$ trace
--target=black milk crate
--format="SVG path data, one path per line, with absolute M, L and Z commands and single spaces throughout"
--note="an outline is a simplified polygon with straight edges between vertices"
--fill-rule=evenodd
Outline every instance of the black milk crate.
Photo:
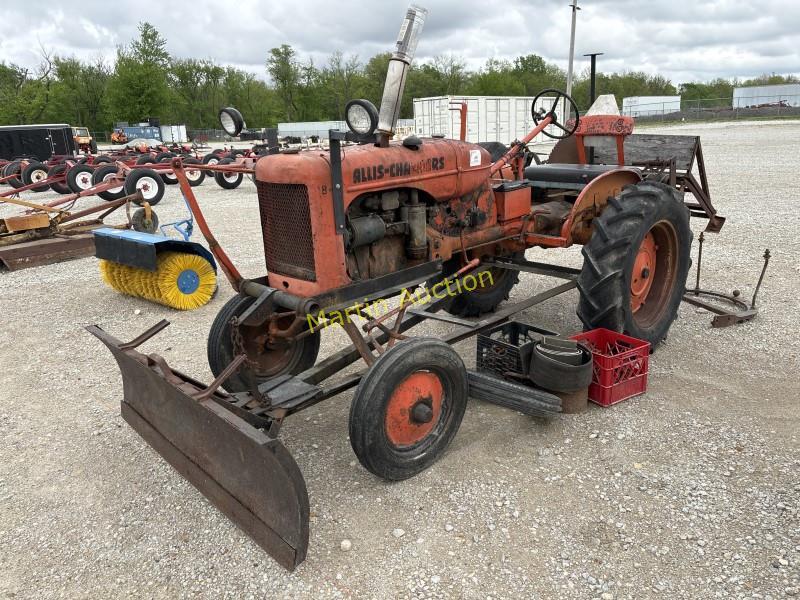
M 517 321 L 510 321 L 477 335 L 477 344 L 476 365 L 478 371 L 495 374 L 502 377 L 509 372 L 527 374 L 531 358 L 531 354 L 534 342 L 540 341 L 543 336 L 558 336 L 556 332 Z

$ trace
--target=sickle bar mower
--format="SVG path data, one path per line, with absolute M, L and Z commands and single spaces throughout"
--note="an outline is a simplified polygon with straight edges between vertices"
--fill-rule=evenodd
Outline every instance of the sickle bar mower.
M 708 202 L 687 206 L 681 178 L 657 169 L 627 165 L 621 150 L 633 124 L 631 118 L 601 113 L 579 117 L 572 98 L 552 89 L 541 93 L 533 105 L 534 130 L 493 158 L 487 148 L 460 140 L 408 138 L 402 142 L 391 142 L 406 77 L 426 11 L 410 7 L 390 62 L 380 111 L 366 100 L 352 100 L 347 107 L 349 132 L 330 131 L 330 152 L 310 151 L 262 156 L 254 165 L 267 275 L 248 280 L 239 272 L 210 231 L 177 158 L 171 163 L 185 198 L 216 262 L 237 293 L 219 312 L 208 335 L 208 363 L 215 379 L 207 386 L 170 368 L 162 357 L 135 349 L 167 325 L 163 322 L 126 344 L 95 326 L 87 328 L 111 350 L 123 375 L 122 415 L 160 454 L 279 562 L 291 570 L 305 558 L 308 542 L 308 497 L 299 467 L 278 437 L 285 418 L 355 387 L 349 418 L 349 440 L 365 469 L 386 480 L 408 479 L 434 463 L 447 449 L 465 413 L 471 375 L 451 345 L 501 324 L 523 310 L 576 288 L 579 296 L 578 314 L 588 329 L 602 326 L 657 344 L 666 336 L 685 289 L 691 243 L 690 214 L 722 222 Z M 565 141 L 573 135 L 571 160 L 533 165 L 526 144 L 540 133 Z M 525 260 L 524 250 L 563 248 L 583 244 L 584 268 L 576 270 Z M 538 294 L 501 307 L 522 271 L 553 276 L 566 281 Z M 340 325 L 353 343 L 318 362 L 320 339 L 328 325 Z M 575 145 L 610 137 L 619 154 L 605 164 L 587 164 L 585 150 Z M 441 339 L 411 336 L 412 328 L 428 319 L 446 322 L 455 329 Z M 237 110 L 225 108 L 220 123 L 232 137 L 242 130 L 243 120 Z M 538 401 L 559 411 L 560 398 L 538 390 Z M 637 153 L 636 159 L 666 159 L 657 150 Z M 345 370 L 360 360 L 362 368 Z

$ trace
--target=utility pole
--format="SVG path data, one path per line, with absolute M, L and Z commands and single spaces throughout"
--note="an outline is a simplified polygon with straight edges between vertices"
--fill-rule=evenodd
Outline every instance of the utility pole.
M 570 39 L 569 58 L 567 75 L 566 94 L 571 97 L 572 93 L 573 70 L 576 22 L 577 11 L 581 9 L 577 5 L 577 0 L 572 0 L 571 8 L 572 8 L 571 34 Z

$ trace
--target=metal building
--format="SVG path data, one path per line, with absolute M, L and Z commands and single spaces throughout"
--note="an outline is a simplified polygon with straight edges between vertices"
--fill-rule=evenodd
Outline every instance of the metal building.
M 796 84 L 790 84 L 744 87 L 740 87 L 734 88 L 732 106 L 734 108 L 739 108 L 758 107 L 766 105 L 800 107 L 800 83 Z

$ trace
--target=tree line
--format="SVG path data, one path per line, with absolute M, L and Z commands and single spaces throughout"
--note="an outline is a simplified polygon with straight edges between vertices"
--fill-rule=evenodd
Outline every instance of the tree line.
M 43 49 L 41 62 L 35 70 L 0 62 L 0 125 L 59 122 L 90 127 L 92 131 L 109 131 L 117 121 L 139 122 L 153 116 L 163 123 L 183 123 L 192 128 L 216 128 L 218 108 L 231 104 L 240 109 L 251 127 L 275 126 L 278 122 L 330 120 L 342 120 L 347 100 L 364 97 L 379 105 L 390 53 L 381 53 L 363 62 L 356 56 L 334 51 L 325 65 L 316 65 L 310 60 L 303 61 L 289 44 L 270 49 L 264 66 L 269 83 L 248 72 L 208 60 L 174 58 L 168 53 L 166 41 L 151 23 L 139 24 L 139 37 L 118 48 L 113 66 L 101 59 L 85 62 L 72 57 L 55 56 Z M 510 60 L 489 59 L 481 69 L 471 72 L 459 58 L 450 55 L 415 64 L 409 72 L 400 117 L 413 117 L 412 98 L 445 95 L 533 96 L 545 88 L 565 89 L 567 72 L 537 55 L 531 54 Z M 745 81 L 718 79 L 705 83 L 674 84 L 664 76 L 635 72 L 597 74 L 597 93 L 614 94 L 619 102 L 626 96 L 682 95 L 684 102 L 707 98 L 731 99 L 734 86 L 798 82 L 794 76 L 766 75 Z M 581 110 L 589 108 L 589 68 L 576 75 L 572 93 Z

